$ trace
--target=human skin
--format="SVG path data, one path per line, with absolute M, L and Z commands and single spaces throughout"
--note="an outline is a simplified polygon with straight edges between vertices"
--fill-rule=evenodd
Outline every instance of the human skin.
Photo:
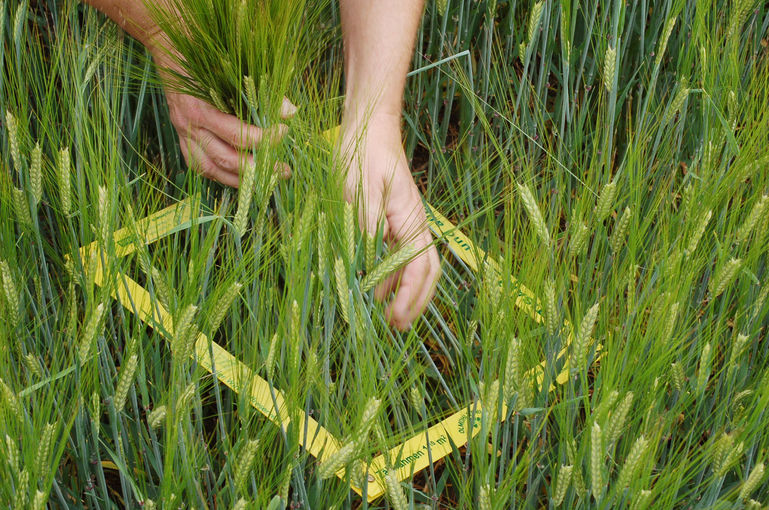
M 404 87 L 423 4 L 421 0 L 341 0 L 340 5 L 345 53 L 346 97 L 341 130 L 336 152 L 337 158 L 345 172 L 345 198 L 358 207 L 361 227 L 373 236 L 379 227 L 390 244 L 414 244 L 420 254 L 377 287 L 374 295 L 383 302 L 394 292 L 386 307 L 386 316 L 391 324 L 401 330 L 408 329 L 433 296 L 440 271 L 439 259 L 426 223 L 424 207 L 410 171 L 401 140 L 401 113 Z M 166 93 L 171 120 L 179 134 L 181 149 L 188 164 L 205 176 L 229 186 L 238 187 L 239 173 L 249 148 L 261 142 L 276 142 L 286 133 L 286 125 L 280 124 L 264 129 L 244 123 L 234 116 L 221 112 L 203 100 L 176 92 L 167 86 Z M 132 0 L 85 0 L 89 4 L 103 12 L 127 32 L 146 46 L 160 68 L 182 72 L 171 57 L 174 50 L 142 1 Z M 296 107 L 285 98 L 280 116 L 287 119 L 296 112 Z M 290 170 L 280 163 L 277 170 L 286 175 Z

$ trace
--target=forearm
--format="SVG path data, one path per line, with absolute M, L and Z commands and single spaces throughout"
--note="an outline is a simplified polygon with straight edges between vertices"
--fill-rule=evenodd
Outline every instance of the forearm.
M 151 52 L 156 53 L 159 48 L 162 32 L 154 20 L 150 11 L 142 0 L 85 0 L 85 2 L 102 12 L 115 22 L 124 30 L 147 47 Z
M 341 11 L 345 59 L 346 84 L 345 121 L 349 123 L 357 123 L 371 116 L 385 116 L 400 120 L 405 81 L 412 57 L 416 32 L 420 21 L 423 7 L 423 0 L 341 0 Z

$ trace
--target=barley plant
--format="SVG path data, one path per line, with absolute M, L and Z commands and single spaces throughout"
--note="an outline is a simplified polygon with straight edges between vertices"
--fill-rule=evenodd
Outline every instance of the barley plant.
M 360 232 L 354 208 L 346 206 L 327 131 L 339 123 L 343 77 L 338 2 L 171 0 L 171 10 L 153 9 L 179 51 L 175 58 L 185 73 L 158 73 L 145 49 L 92 9 L 74 0 L 1 0 L 0 16 L 0 506 L 14 508 L 765 508 L 768 503 L 769 409 L 769 201 L 769 12 L 766 3 L 749 0 L 572 1 L 428 0 L 419 31 L 404 103 L 404 145 L 425 200 L 459 227 L 486 256 L 473 268 L 438 239 L 443 273 L 434 300 L 409 332 L 393 331 L 371 289 L 417 253 Z M 181 89 L 263 128 L 276 123 L 284 95 L 300 107 L 280 144 L 256 146 L 236 191 L 187 171 L 164 99 L 164 85 Z M 434 443 L 426 443 L 427 468 L 407 473 L 395 446 L 460 409 L 478 413 L 479 434 L 453 444 L 440 460 Z M 265 382 L 269 398 L 282 399 L 287 419 L 279 427 L 251 404 L 247 376 L 227 386 L 205 369 L 202 361 L 219 344 Z M 189 206 L 173 233 L 148 245 L 140 219 L 184 200 Z M 310 452 L 310 417 L 338 438 L 338 449 Z M 371 460 L 382 453 L 381 496 L 371 500 L 356 493 L 372 479 Z M 148 290 L 148 302 L 115 300 L 129 278 Z M 291 179 L 276 178 L 275 161 L 291 166 Z

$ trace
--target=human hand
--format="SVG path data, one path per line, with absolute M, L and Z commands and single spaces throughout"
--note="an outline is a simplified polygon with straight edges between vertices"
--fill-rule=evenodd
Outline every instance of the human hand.
M 172 86 L 166 85 L 166 95 L 171 121 L 178 133 L 181 151 L 189 167 L 194 169 L 204 176 L 228 186 L 238 187 L 240 170 L 246 164 L 254 164 L 254 159 L 251 153 L 259 143 L 277 144 L 287 132 L 287 125 L 279 124 L 264 129 L 244 122 L 235 116 L 222 112 L 206 101 L 187 94 L 175 92 Z M 165 49 L 163 53 L 153 53 L 160 69 L 182 72 Z M 284 120 L 293 116 L 297 109 L 288 99 L 284 98 L 280 114 Z M 286 163 L 276 163 L 274 170 L 285 178 L 290 177 L 290 169 Z
M 387 305 L 385 314 L 391 324 L 401 330 L 407 330 L 433 297 L 440 272 L 440 265 L 437 251 L 427 224 L 426 216 L 419 192 L 410 172 L 401 141 L 400 118 L 394 115 L 376 114 L 368 118 L 366 123 L 343 122 L 337 150 L 342 157 L 347 171 L 345 183 L 345 199 L 358 206 L 361 227 L 371 235 L 375 235 L 379 226 L 383 229 L 383 238 L 392 244 L 414 243 L 419 255 L 390 276 L 375 289 L 375 298 L 383 302 L 394 290 L 396 294 Z

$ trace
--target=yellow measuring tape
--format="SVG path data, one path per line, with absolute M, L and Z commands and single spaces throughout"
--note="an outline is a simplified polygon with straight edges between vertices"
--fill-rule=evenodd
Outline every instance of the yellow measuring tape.
M 384 478 L 390 468 L 396 470 L 397 478 L 402 481 L 449 454 L 455 446 L 464 445 L 481 431 L 481 402 L 471 402 L 466 407 L 372 459 L 366 488 L 351 486 L 354 491 L 372 501 L 385 493 Z M 195 343 L 193 355 L 198 364 L 235 392 L 245 394 L 253 407 L 278 426 L 287 427 L 290 421 L 290 414 L 284 395 L 220 345 L 200 333 Z M 194 225 L 196 219 L 200 218 L 198 202 L 191 197 L 153 214 L 113 233 L 116 256 L 123 257 L 133 252 L 141 245 L 147 245 L 169 235 Z M 112 297 L 170 342 L 175 334 L 171 313 L 153 299 L 146 289 L 125 274 L 121 273 L 113 280 Z M 501 274 L 498 264 L 492 260 L 452 223 L 438 211 L 426 204 L 428 224 L 434 234 L 445 242 L 455 255 L 477 273 L 485 262 Z M 320 462 L 337 452 L 341 446 L 340 441 L 301 409 L 292 414 L 298 417 L 300 430 L 306 430 L 302 446 Z M 508 276 L 516 295 L 515 304 L 539 324 L 543 321 L 540 304 L 532 292 L 513 276 Z M 80 255 L 85 267 L 92 253 L 98 253 L 99 245 L 95 242 L 80 248 Z M 540 385 L 544 379 L 545 360 L 530 370 L 529 375 Z M 100 287 L 108 284 L 101 262 L 97 262 L 94 281 Z M 567 365 L 556 379 L 556 384 L 563 384 L 569 376 Z M 569 332 L 565 347 L 558 355 L 558 359 L 565 355 L 572 338 Z M 343 467 L 335 475 L 345 480 L 346 471 Z M 505 416 L 507 410 L 503 403 L 501 416 Z M 571 330 L 565 322 L 566 331 Z

